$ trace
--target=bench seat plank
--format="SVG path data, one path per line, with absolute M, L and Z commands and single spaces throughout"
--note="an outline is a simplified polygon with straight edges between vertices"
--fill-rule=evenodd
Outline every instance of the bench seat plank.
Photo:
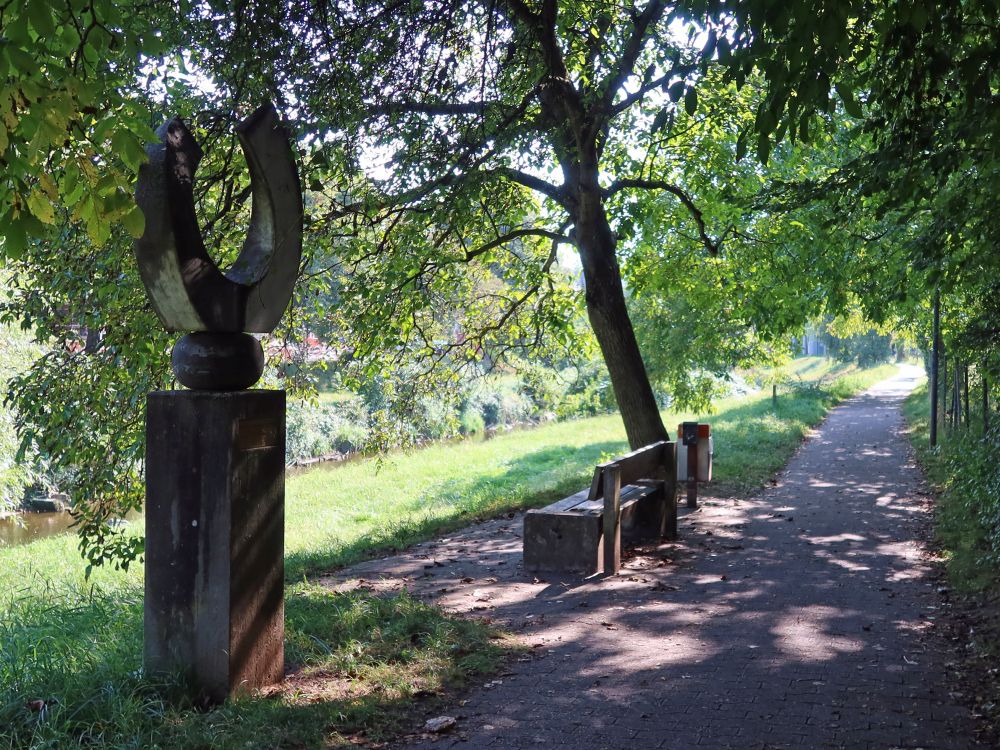
M 603 513 L 604 503 L 603 499 L 589 499 L 587 490 L 585 490 L 563 500 L 540 509 L 543 513 L 572 513 L 595 512 L 599 515 Z M 654 488 L 637 485 L 627 485 L 621 489 L 621 503 L 623 510 L 626 505 L 635 503 L 654 490 Z M 572 499 L 572 503 L 564 504 Z

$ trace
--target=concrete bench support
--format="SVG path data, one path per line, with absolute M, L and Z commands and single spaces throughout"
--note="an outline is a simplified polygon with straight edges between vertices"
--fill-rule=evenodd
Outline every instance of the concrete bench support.
M 562 572 L 588 575 L 599 572 L 612 573 L 620 568 L 621 544 L 675 536 L 677 515 L 674 458 L 674 442 L 661 442 L 596 467 L 591 487 L 543 508 L 527 511 L 524 521 L 524 563 L 527 570 L 537 572 Z

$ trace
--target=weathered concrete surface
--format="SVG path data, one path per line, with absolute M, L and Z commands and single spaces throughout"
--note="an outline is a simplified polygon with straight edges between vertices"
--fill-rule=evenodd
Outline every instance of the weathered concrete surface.
M 589 575 L 603 570 L 604 545 L 602 520 L 604 509 L 604 498 L 588 499 L 588 490 L 583 490 L 544 508 L 528 511 L 523 518 L 523 563 L 526 570 L 533 573 L 556 571 Z M 659 538 L 663 522 L 663 492 L 660 487 L 648 484 L 640 486 L 627 485 L 621 492 L 621 536 L 623 544 Z
M 480 525 L 399 556 L 356 566 L 328 583 L 339 587 L 406 588 L 454 610 L 509 623 L 531 648 L 502 675 L 445 712 L 459 717 L 457 729 L 438 739 L 414 735 L 400 747 L 550 748 L 967 748 L 976 746 L 969 714 L 950 694 L 942 671 L 950 648 L 934 628 L 939 598 L 924 547 L 930 510 L 903 431 L 898 403 L 915 384 L 916 371 L 910 371 L 837 408 L 767 491 L 752 501 L 706 497 L 701 509 L 682 515 L 679 543 L 647 548 L 626 560 L 622 574 L 612 579 L 534 578 L 521 570 L 520 516 Z
M 272 685 L 283 677 L 283 532 L 285 425 L 285 393 L 281 391 L 248 391 L 232 393 L 193 391 L 162 391 L 149 394 L 147 405 L 147 477 L 145 575 L 144 662 L 148 671 L 180 669 L 188 673 L 194 689 L 213 701 L 221 701 L 238 690 Z

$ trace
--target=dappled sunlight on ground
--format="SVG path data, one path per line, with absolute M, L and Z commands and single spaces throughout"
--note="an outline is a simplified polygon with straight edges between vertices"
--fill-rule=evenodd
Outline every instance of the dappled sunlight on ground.
M 520 633 L 532 656 L 490 687 L 474 693 L 461 712 L 469 747 L 592 746 L 652 748 L 669 738 L 671 747 L 698 744 L 713 747 L 971 747 L 968 719 L 939 682 L 943 648 L 931 627 L 937 601 L 920 540 L 928 509 L 916 490 L 920 479 L 900 435 L 899 398 L 912 387 L 912 372 L 836 410 L 770 489 L 754 500 L 707 497 L 698 510 L 681 509 L 679 542 L 642 546 L 626 553 L 621 574 L 612 578 L 532 575 L 521 568 L 521 516 L 510 516 L 415 548 L 407 554 L 359 565 L 326 582 L 335 588 L 406 589 L 450 609 L 502 623 Z
M 836 658 L 839 654 L 857 652 L 865 649 L 865 641 L 859 638 L 851 638 L 837 632 L 836 622 L 840 617 L 857 616 L 858 612 L 849 612 L 820 605 L 815 605 L 810 607 L 793 607 L 781 616 L 778 622 L 770 631 L 777 638 L 776 647 L 791 661 L 799 660 L 816 662 L 827 661 Z

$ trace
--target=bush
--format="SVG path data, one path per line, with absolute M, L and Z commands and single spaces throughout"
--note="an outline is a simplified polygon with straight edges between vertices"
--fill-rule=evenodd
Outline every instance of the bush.
M 473 407 L 466 405 L 461 414 L 460 421 L 460 430 L 462 434 L 468 435 L 481 434 L 485 429 L 485 423 L 480 413 Z
M 357 393 L 335 403 L 308 404 L 299 403 L 289 406 L 287 456 L 290 461 L 341 451 L 375 447 L 381 450 L 426 439 L 436 440 L 461 435 L 480 434 L 488 428 L 511 427 L 533 420 L 552 419 L 553 412 L 560 417 L 587 416 L 606 413 L 616 408 L 610 383 L 602 362 L 593 361 L 579 367 L 568 368 L 562 373 L 539 363 L 523 363 L 517 374 L 492 375 L 471 379 L 462 387 L 444 395 L 422 395 L 408 405 L 405 414 L 398 413 L 400 385 L 408 375 L 400 372 L 367 379 Z
M 981 412 L 973 413 L 972 427 L 958 430 L 938 429 L 938 447 L 929 448 L 929 400 L 926 386 L 922 386 L 908 398 L 905 406 L 907 419 L 912 430 L 911 439 L 923 467 L 934 487 L 937 498 L 935 517 L 935 532 L 946 556 L 950 580 L 956 588 L 969 591 L 995 587 L 1000 577 L 1000 463 L 996 460 L 1000 452 L 1000 425 L 996 425 L 984 435 L 981 429 Z
M 974 588 L 980 578 L 995 581 L 1000 577 L 1000 463 L 996 460 L 1000 452 L 1000 429 L 994 428 L 984 436 L 966 432 L 946 434 L 937 456 L 938 468 L 934 475 L 944 489 L 938 520 L 938 533 L 952 553 L 953 567 L 959 568 L 960 577 L 969 581 Z
M 592 361 L 587 364 L 572 368 L 568 368 L 564 375 L 570 383 L 563 398 L 555 409 L 557 415 L 561 418 L 580 416 L 590 416 L 606 413 L 617 408 L 608 374 L 602 362 Z
M 33 453 L 19 457 L 20 439 L 16 431 L 16 413 L 12 404 L 8 402 L 8 383 L 11 378 L 26 371 L 34 360 L 42 354 L 42 348 L 32 342 L 30 333 L 15 327 L 3 325 L 0 329 L 0 512 L 11 509 L 20 504 L 29 486 L 34 482 L 47 480 L 47 468 L 41 458 Z
M 454 436 L 458 430 L 458 421 L 454 407 L 450 400 L 429 396 L 423 396 L 418 400 L 412 426 L 416 437 L 426 439 L 442 439 Z
M 479 414 L 486 427 L 513 426 L 530 418 L 535 413 L 536 408 L 531 399 L 520 390 L 520 382 L 515 378 L 507 376 L 487 379 L 473 385 L 462 409 L 463 413 L 470 410 Z
M 287 412 L 286 441 L 286 458 L 288 462 L 339 452 L 344 453 L 362 449 L 366 443 L 369 431 L 369 418 L 366 408 L 358 397 L 338 401 L 315 404 L 300 402 L 290 404 Z
M 537 364 L 529 364 L 520 371 L 521 391 L 532 402 L 535 413 L 554 412 L 563 399 L 567 386 L 560 381 L 559 374 L 551 368 Z

